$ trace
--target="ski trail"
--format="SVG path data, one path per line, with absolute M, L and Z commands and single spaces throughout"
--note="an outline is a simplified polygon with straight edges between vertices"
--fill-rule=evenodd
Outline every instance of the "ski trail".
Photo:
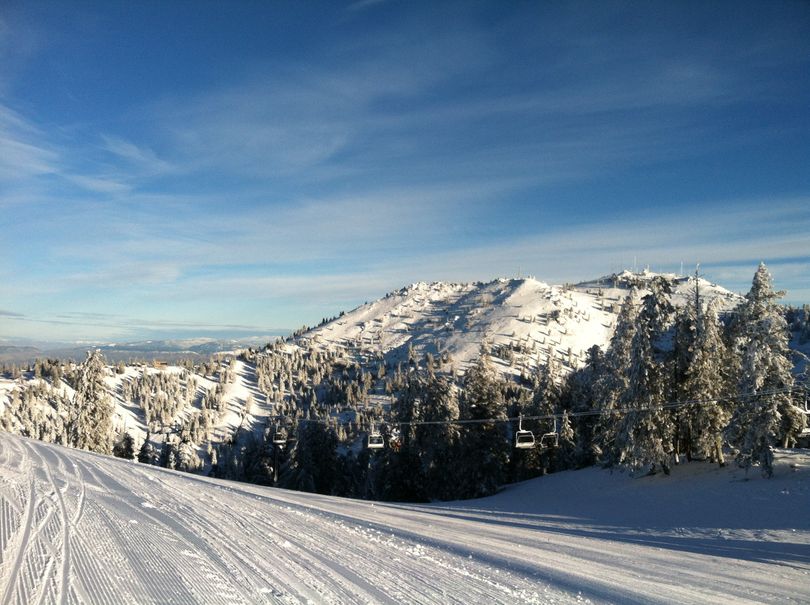
M 124 486 L 102 469 L 102 465 L 92 466 L 82 461 L 80 465 L 90 478 L 110 494 L 110 501 L 114 500 L 115 507 L 100 507 L 98 515 L 106 515 L 109 519 L 119 517 L 123 513 L 130 519 L 142 523 L 152 524 L 159 527 L 164 541 L 171 543 L 195 544 L 196 548 L 203 550 L 213 564 L 213 569 L 225 568 L 238 577 L 241 571 L 234 561 L 198 539 L 194 532 L 186 527 L 181 517 L 172 516 L 145 500 L 145 506 L 139 507 L 130 502 L 115 496 L 116 493 L 132 493 L 135 486 L 131 485 Z M 240 602 L 248 600 L 248 596 L 239 583 L 229 581 L 230 595 L 242 593 Z M 183 551 L 192 552 L 187 549 L 178 549 L 181 556 L 189 556 Z M 164 509 L 165 505 L 161 503 L 160 507 Z M 204 579 L 198 579 L 204 584 Z M 209 594 L 209 599 L 214 596 Z
M 275 577 L 274 581 L 257 588 L 268 590 L 285 583 L 284 577 L 277 574 L 276 567 L 283 561 L 276 561 L 274 565 L 261 565 L 273 560 L 273 553 L 268 551 L 268 545 L 281 545 L 281 552 L 294 555 L 298 570 L 291 569 L 304 583 L 295 589 L 302 598 L 317 598 L 326 591 L 321 584 L 327 581 L 329 589 L 346 591 L 350 589 L 367 594 L 367 598 L 377 602 L 391 602 L 385 595 L 348 570 L 329 562 L 332 567 L 341 570 L 340 577 L 355 581 L 341 583 L 334 578 L 334 570 L 323 566 L 326 561 L 316 552 L 303 546 L 293 533 L 281 535 L 277 532 L 267 532 L 267 526 L 249 528 L 263 537 L 261 541 L 251 540 L 241 544 L 237 536 L 243 536 L 248 526 L 238 520 L 244 513 L 236 512 L 233 516 L 217 514 L 212 516 L 208 509 L 205 516 L 198 515 L 194 510 L 194 494 L 189 495 L 172 487 L 169 482 L 161 481 L 169 497 L 165 499 L 163 505 L 167 503 L 185 519 L 218 553 L 221 558 L 232 560 L 237 571 L 241 575 L 246 570 L 252 571 L 255 577 Z M 234 536 L 235 546 L 230 544 L 231 540 L 221 540 L 222 533 Z M 307 573 L 301 574 L 302 566 Z M 253 558 L 244 554 L 253 553 Z
M 9 576 L 2 599 L 2 603 L 11 603 L 11 597 L 15 592 L 17 585 L 22 581 L 21 574 L 25 557 L 28 551 L 34 519 L 34 511 L 36 492 L 35 482 L 32 477 L 30 481 L 30 492 L 26 508 L 24 524 L 19 540 L 20 545 L 17 550 L 17 554 L 15 559 L 11 566 Z
M 69 585 L 71 565 L 70 537 L 69 518 L 63 496 L 62 491 L 54 479 L 49 464 L 44 461 L 43 457 L 35 453 L 35 454 L 42 464 L 48 479 L 53 488 L 56 498 L 59 510 L 61 533 L 61 542 L 60 565 L 58 576 L 59 580 L 59 591 L 57 594 L 58 601 L 63 604 L 67 602 L 70 589 Z M 57 464 L 64 471 L 61 459 L 56 456 Z M 67 482 L 65 479 L 65 488 L 67 491 Z M 67 473 L 62 473 L 65 477 Z

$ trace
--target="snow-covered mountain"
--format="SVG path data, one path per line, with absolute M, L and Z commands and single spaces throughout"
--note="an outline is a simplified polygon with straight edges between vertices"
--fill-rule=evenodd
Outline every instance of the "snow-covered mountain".
M 380 504 L 207 479 L 48 444 L 0 433 L 0 600 L 4 603 L 183 603 L 419 603 L 595 603 L 810 603 L 810 520 L 810 458 L 800 451 L 778 451 L 773 480 L 735 468 L 695 463 L 675 469 L 672 475 L 636 478 L 595 468 L 559 473 L 507 487 L 503 492 L 483 500 L 428 505 Z
M 564 373 L 585 364 L 587 350 L 594 345 L 605 348 L 611 337 L 622 301 L 632 292 L 638 300 L 645 295 L 650 281 L 656 277 L 664 277 L 672 288 L 671 301 L 676 307 L 681 306 L 692 296 L 696 278 L 648 272 L 634 273 L 626 271 L 579 284 L 550 285 L 532 278 L 518 279 L 499 279 L 486 283 L 415 283 L 357 308 L 302 334 L 295 339 L 296 345 L 339 351 L 365 364 L 382 358 L 390 364 L 407 361 L 410 355 L 420 359 L 429 354 L 446 369 L 451 366 L 462 372 L 480 356 L 482 346 L 489 350 L 499 370 L 506 375 L 519 376 L 522 372 L 529 373 L 552 356 L 559 361 Z M 704 300 L 716 300 L 721 313 L 733 309 L 743 298 L 701 278 L 696 283 Z

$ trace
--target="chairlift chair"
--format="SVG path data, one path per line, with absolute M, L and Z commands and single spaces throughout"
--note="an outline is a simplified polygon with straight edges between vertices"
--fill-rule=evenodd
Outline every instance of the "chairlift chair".
M 384 448 L 384 438 L 374 426 L 372 426 L 372 430 L 369 434 L 367 438 L 367 449 L 380 449 Z
M 541 448 L 545 449 L 549 449 L 558 447 L 559 441 L 559 436 L 557 430 L 556 416 L 553 416 L 553 427 L 552 431 L 543 434 L 540 439 L 540 444 Z
M 368 435 L 367 441 L 367 445 L 368 449 L 380 449 L 384 448 L 384 438 L 379 432 L 373 432 Z
M 535 439 L 534 435 L 531 431 L 522 429 L 522 415 L 519 418 L 519 425 L 518 430 L 515 435 L 515 447 L 518 449 L 530 449 L 535 447 Z
M 287 436 L 286 432 L 282 429 L 275 429 L 273 436 L 273 445 L 285 445 L 287 442 Z
M 540 444 L 541 448 L 545 449 L 549 449 L 558 447 L 558 434 L 555 432 L 550 432 L 542 435 L 540 439 Z

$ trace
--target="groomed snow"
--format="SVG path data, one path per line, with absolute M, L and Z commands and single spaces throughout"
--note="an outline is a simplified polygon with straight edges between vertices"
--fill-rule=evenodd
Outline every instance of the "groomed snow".
M 0 603 L 548 603 L 810 603 L 810 454 L 781 452 L 775 478 L 766 481 L 757 474 L 696 463 L 674 469 L 673 475 L 636 478 L 597 469 L 562 473 L 511 486 L 492 498 L 438 505 L 402 505 L 355 501 L 211 480 L 0 434 Z

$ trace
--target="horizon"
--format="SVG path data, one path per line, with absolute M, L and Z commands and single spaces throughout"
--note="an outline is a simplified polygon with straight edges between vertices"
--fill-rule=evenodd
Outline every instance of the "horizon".
M 26 2 L 11 0 L 0 13 L 0 275 L 0 342 L 124 342 L 210 336 L 226 338 L 295 330 L 417 281 L 469 282 L 528 273 L 547 283 L 579 282 L 637 266 L 674 274 L 700 263 L 702 276 L 734 292 L 747 292 L 759 261 L 766 262 L 787 305 L 810 303 L 810 33 L 810 5 L 800 3 L 552 4 L 356 2 L 225 6 L 212 2 L 159 4 Z

